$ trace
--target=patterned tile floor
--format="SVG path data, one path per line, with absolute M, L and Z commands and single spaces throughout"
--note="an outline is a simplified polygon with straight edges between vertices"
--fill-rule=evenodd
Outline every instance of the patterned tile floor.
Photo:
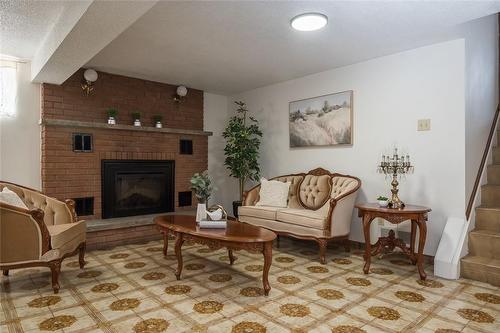
M 123 246 L 111 250 L 87 252 L 87 267 L 81 272 L 75 258 L 68 258 L 63 264 L 60 293 L 55 295 L 51 292 L 49 271 L 44 268 L 13 270 L 10 277 L 2 277 L 1 292 L 0 332 L 35 332 L 42 331 L 65 332 L 231 332 L 235 333 L 286 332 L 500 332 L 500 289 L 483 283 L 468 280 L 450 281 L 430 277 L 424 284 L 419 281 L 414 267 L 397 253 L 374 261 L 371 275 L 362 274 L 363 261 L 359 249 L 347 254 L 337 247 L 328 250 L 328 265 L 320 265 L 317 260 L 317 250 L 313 243 L 283 240 L 280 248 L 274 250 L 270 279 L 272 290 L 268 297 L 262 296 L 261 281 L 262 260 L 260 255 L 238 252 L 234 266 L 229 266 L 225 250 L 211 251 L 201 246 L 189 244 L 183 247 L 185 265 L 181 282 L 174 277 L 175 258 L 171 253 L 164 259 L 160 242 Z M 427 265 L 426 271 L 432 274 L 432 266 Z

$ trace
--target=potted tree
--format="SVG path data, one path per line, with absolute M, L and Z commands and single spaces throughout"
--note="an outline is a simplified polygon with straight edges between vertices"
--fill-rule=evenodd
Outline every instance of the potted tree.
M 191 185 L 191 189 L 194 193 L 198 201 L 196 219 L 198 222 L 201 220 L 206 218 L 206 212 L 208 200 L 213 192 L 216 190 L 208 173 L 208 169 L 201 173 L 195 173 L 190 180 Z
M 246 182 L 249 180 L 259 181 L 260 171 L 258 160 L 260 145 L 262 134 L 257 120 L 251 116 L 247 116 L 248 110 L 245 103 L 241 101 L 235 101 L 237 108 L 237 114 L 230 118 L 229 122 L 223 133 L 226 143 L 224 150 L 225 154 L 225 161 L 224 163 L 230 172 L 230 176 L 237 178 L 239 181 L 239 200 L 233 202 L 233 213 L 237 218 L 238 212 L 238 207 L 242 205 L 244 187 Z

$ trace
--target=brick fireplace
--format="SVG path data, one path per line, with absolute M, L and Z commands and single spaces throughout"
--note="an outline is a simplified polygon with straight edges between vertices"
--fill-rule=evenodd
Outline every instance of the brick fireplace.
M 173 183 L 159 199 L 164 206 L 156 206 L 153 211 L 193 209 L 196 202 L 192 199 L 189 206 L 181 206 L 178 199 L 181 192 L 183 198 L 190 189 L 189 180 L 194 173 L 207 169 L 207 148 L 209 132 L 203 132 L 203 92 L 199 90 L 189 89 L 188 95 L 179 103 L 174 101 L 176 86 L 100 72 L 92 94 L 87 97 L 81 89 L 83 70 L 79 70 L 62 85 L 42 84 L 41 134 L 42 138 L 42 189 L 48 195 L 63 199 L 69 198 L 78 199 L 85 206 L 86 220 L 103 218 L 103 166 L 105 161 L 150 162 L 155 161 L 169 163 L 172 167 Z M 106 108 L 114 108 L 118 110 L 117 125 L 107 125 Z M 181 140 L 192 143 L 192 154 L 180 154 Z M 131 112 L 141 111 L 142 128 L 134 127 Z M 163 129 L 157 129 L 153 127 L 152 115 L 162 115 Z M 74 140 L 86 140 L 91 143 L 89 149 L 80 149 L 82 145 Z M 146 180 L 141 180 L 144 187 L 148 184 Z M 122 211 L 121 215 L 135 215 Z M 128 198 L 127 205 L 134 201 Z M 153 191 L 158 189 L 151 185 Z

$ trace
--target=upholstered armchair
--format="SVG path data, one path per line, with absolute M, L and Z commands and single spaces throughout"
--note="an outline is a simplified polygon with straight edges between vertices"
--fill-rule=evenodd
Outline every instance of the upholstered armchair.
M 291 183 L 288 198 L 288 206 L 282 208 L 256 205 L 259 200 L 260 184 L 244 193 L 243 206 L 239 207 L 239 217 L 240 221 L 270 229 L 280 235 L 284 235 L 296 238 L 316 241 L 319 246 L 320 263 L 325 264 L 326 260 L 325 255 L 328 242 L 334 240 L 342 240 L 347 252 L 350 248 L 349 237 L 352 215 L 356 198 L 361 182 L 358 178 L 352 176 L 333 173 L 321 168 L 317 168 L 306 173 L 293 174 L 275 177 L 273 180 Z
M 20 197 L 28 209 L 0 202 L 0 268 L 6 277 L 11 269 L 39 266 L 46 266 L 51 269 L 52 277 L 52 286 L 55 294 L 60 290 L 58 281 L 61 268 L 61 263 L 65 258 L 79 253 L 79 262 L 80 268 L 84 268 L 84 261 L 86 234 L 86 226 L 85 221 L 78 221 L 74 208 L 74 200 L 68 200 L 63 202 L 45 195 L 35 190 L 5 182 L 0 182 L 0 192 L 5 187 L 14 192 Z

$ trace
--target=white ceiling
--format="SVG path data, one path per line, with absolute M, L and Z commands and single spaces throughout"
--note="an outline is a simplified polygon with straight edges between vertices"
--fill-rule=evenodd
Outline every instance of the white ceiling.
M 185 84 L 192 87 L 226 94 L 235 93 L 384 55 L 451 38 L 455 35 L 457 24 L 500 11 L 500 1 L 478 2 L 326 2 L 159 2 L 85 65 L 105 71 L 160 81 Z M 325 29 L 315 32 L 296 32 L 289 27 L 289 20 L 296 15 L 308 11 L 322 12 L 329 17 L 329 24 Z
M 62 40 L 61 45 L 82 50 L 88 45 L 89 62 L 71 65 L 91 67 L 108 72 L 192 87 L 218 93 L 231 94 L 413 48 L 432 43 L 460 37 L 459 25 L 473 19 L 500 12 L 500 0 L 492 1 L 375 1 L 353 2 L 283 1 L 279 2 L 249 1 L 219 2 L 160 1 L 149 5 L 153 7 L 136 20 L 132 18 L 123 27 L 121 35 L 98 46 L 76 42 L 70 33 Z M 74 1 L 14 1 L 0 1 L 0 53 L 31 59 L 45 45 L 44 40 L 62 18 L 61 13 L 69 13 Z M 309 11 L 321 12 L 329 16 L 329 24 L 325 29 L 315 32 L 297 32 L 290 28 L 289 21 L 293 16 Z M 113 29 L 113 15 L 120 15 L 113 6 L 107 6 L 108 24 Z M 87 26 L 94 17 L 88 10 L 79 21 L 85 20 Z M 94 31 L 86 40 L 99 39 Z M 54 66 L 60 63 L 52 58 L 48 60 Z
M 63 1 L 30 1 L 19 0 L 15 1 L 0 1 L 0 54 L 7 55 L 23 59 L 31 59 L 42 41 L 58 19 L 59 15 L 63 12 L 64 8 L 67 3 Z

